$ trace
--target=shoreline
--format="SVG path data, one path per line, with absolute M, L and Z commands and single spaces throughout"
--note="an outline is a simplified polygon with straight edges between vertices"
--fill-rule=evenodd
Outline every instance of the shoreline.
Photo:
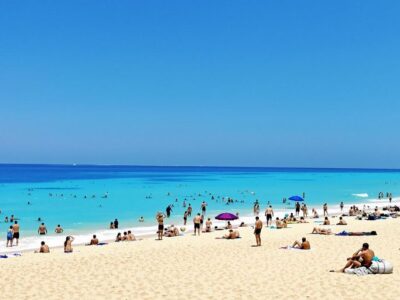
M 149 239 L 156 236 L 157 227 L 155 219 L 153 225 L 137 227 L 123 227 L 116 229 L 97 230 L 86 234 L 80 233 L 76 234 L 72 233 L 66 234 L 50 234 L 42 236 L 38 235 L 31 235 L 21 238 L 19 246 L 6 247 L 6 241 L 3 240 L 0 245 L 0 254 L 22 253 L 31 252 L 38 249 L 41 241 L 45 241 L 48 246 L 53 249 L 62 248 L 66 235 L 74 236 L 75 240 L 74 245 L 79 246 L 83 246 L 89 242 L 93 234 L 96 234 L 100 242 L 114 243 L 116 233 L 131 230 L 136 238 L 145 239 Z M 347 212 L 352 205 L 361 206 L 367 206 L 370 210 L 377 206 L 380 208 L 390 205 L 389 200 L 385 199 L 363 199 L 369 201 L 344 205 L 343 211 Z M 170 220 L 166 219 L 164 223 L 166 227 L 172 224 L 179 228 L 186 227 L 186 233 L 193 232 L 193 227 L 192 220 L 194 213 L 192 217 L 188 218 L 188 222 L 186 226 L 181 223 L 173 222 L 177 219 Z M 254 215 L 251 213 L 242 216 L 237 220 L 231 222 L 233 226 L 238 226 L 242 221 L 251 226 L 254 224 Z M 274 209 L 274 217 L 283 218 L 286 213 L 294 212 L 294 208 L 286 208 L 284 209 Z M 328 205 L 329 217 L 335 217 L 341 214 L 339 205 Z M 224 221 L 219 221 L 212 218 L 213 226 L 223 226 L 227 223 Z M 400 205 L 400 197 L 393 197 L 391 205 Z M 322 204 L 316 209 L 321 219 L 323 215 L 321 208 Z M 260 210 L 260 219 L 265 222 L 264 210 Z M 311 215 L 311 209 L 314 207 L 308 207 L 309 215 Z M 309 218 L 309 220 L 319 220 L 313 219 Z

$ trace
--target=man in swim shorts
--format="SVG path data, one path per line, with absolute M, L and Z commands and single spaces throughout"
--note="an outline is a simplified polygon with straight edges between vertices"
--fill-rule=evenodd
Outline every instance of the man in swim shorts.
M 18 246 L 19 239 L 20 237 L 20 232 L 19 234 L 20 228 L 18 222 L 19 221 L 15 221 L 13 227 L 12 226 L 13 232 L 13 239 L 16 239 L 16 246 Z
M 194 234 L 195 236 L 197 231 L 198 235 L 200 235 L 200 230 L 202 218 L 200 214 L 199 212 L 195 217 L 193 221 L 194 223 Z
M 310 245 L 309 241 L 307 241 L 305 237 L 304 238 L 303 236 L 301 244 L 299 241 L 295 241 L 292 247 L 294 248 L 296 247 L 303 250 L 310 250 Z
M 265 213 L 267 226 L 267 228 L 270 222 L 272 226 L 272 218 L 274 214 L 273 210 L 271 205 L 268 205 L 270 206 L 266 209 Z
M 343 268 L 338 271 L 343 272 L 348 268 L 355 268 L 364 267 L 368 268 L 371 266 L 373 257 L 375 256 L 374 251 L 371 250 L 368 243 L 363 243 L 362 248 L 358 250 L 354 253 L 352 257 L 347 258 L 347 262 L 344 268 Z
M 162 240 L 164 228 L 164 221 L 165 215 L 163 213 L 159 212 L 156 217 L 158 224 L 158 232 L 157 230 L 158 236 L 158 240 Z
M 260 220 L 258 216 L 256 217 L 255 228 L 254 232 L 256 239 L 256 246 L 261 246 L 261 232 L 263 225 L 262 221 Z

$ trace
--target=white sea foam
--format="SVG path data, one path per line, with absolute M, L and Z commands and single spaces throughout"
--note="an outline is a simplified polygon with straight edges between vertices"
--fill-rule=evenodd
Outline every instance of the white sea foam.
M 54 234 L 43 236 L 32 236 L 24 237 L 23 232 L 18 247 L 6 248 L 6 241 L 4 240 L 0 242 L 0 253 L 18 253 L 22 251 L 32 251 L 38 249 L 42 240 L 51 248 L 63 246 L 65 239 L 65 234 L 56 235 Z M 99 230 L 90 233 L 73 234 L 75 239 L 73 245 L 81 245 L 89 242 L 93 234 L 96 234 L 98 238 L 101 242 L 114 240 L 118 232 L 122 232 L 131 230 L 136 237 L 156 236 L 157 226 L 153 225 L 154 226 L 147 226 L 115 229 Z M 359 203 L 354 203 L 361 208 L 365 205 L 366 211 L 372 211 L 376 206 L 381 207 L 389 205 L 389 199 L 365 199 L 369 202 Z M 241 215 L 240 219 L 231 222 L 233 226 L 237 226 L 242 222 L 243 222 L 250 226 L 254 225 L 255 220 L 255 216 L 251 214 Z M 292 208 L 285 209 L 278 209 L 274 211 L 274 218 L 278 217 L 282 218 L 295 210 Z M 328 211 L 330 216 L 335 215 L 339 215 L 341 212 L 339 205 L 330 205 Z M 313 205 L 308 208 L 310 216 L 312 207 L 316 209 L 321 218 L 323 215 L 322 205 L 318 207 Z M 213 226 L 222 226 L 226 225 L 226 221 L 220 221 L 212 219 Z M 187 234 L 193 231 L 193 224 L 189 222 L 184 233 Z M 392 205 L 399 205 L 400 197 L 392 199 Z M 348 212 L 351 205 L 349 204 L 344 206 L 343 212 Z M 176 227 L 180 228 L 185 226 L 182 224 L 174 223 Z M 260 218 L 265 221 L 264 213 L 260 212 Z M 171 223 L 166 223 L 167 227 Z M 221 235 L 225 234 L 221 231 Z
M 352 194 L 353 196 L 363 198 L 367 198 L 369 195 L 366 193 L 360 193 L 358 194 Z

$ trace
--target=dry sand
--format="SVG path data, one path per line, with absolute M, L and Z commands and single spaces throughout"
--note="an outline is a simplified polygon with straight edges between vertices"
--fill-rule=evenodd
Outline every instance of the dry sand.
M 214 238 L 223 235 L 225 231 L 209 233 L 196 237 L 188 233 L 184 237 L 164 238 L 163 242 L 150 238 L 136 242 L 111 243 L 105 246 L 75 246 L 73 254 L 64 254 L 61 249 L 52 249 L 52 253 L 46 254 L 23 253 L 22 257 L 18 257 L 0 260 L 1 288 L 1 299 L 197 299 L 263 299 L 267 298 L 328 299 L 399 299 L 398 284 L 400 280 L 398 269 L 400 265 L 400 218 L 381 221 L 357 221 L 352 218 L 347 218 L 349 226 L 330 226 L 335 233 L 342 230 L 355 231 L 365 231 L 376 230 L 379 236 L 353 237 L 310 235 L 314 223 L 289 225 L 289 229 L 273 230 L 264 228 L 262 232 L 262 247 L 251 247 L 255 242 L 252 227 L 240 228 L 242 238 L 237 240 L 218 240 Z M 343 266 L 347 257 L 360 247 L 363 242 L 368 242 L 378 257 L 387 259 L 394 264 L 394 273 L 387 275 L 370 275 L 362 277 L 337 273 L 329 273 L 329 269 L 337 269 Z M 284 250 L 278 249 L 304 236 L 311 242 L 312 251 Z

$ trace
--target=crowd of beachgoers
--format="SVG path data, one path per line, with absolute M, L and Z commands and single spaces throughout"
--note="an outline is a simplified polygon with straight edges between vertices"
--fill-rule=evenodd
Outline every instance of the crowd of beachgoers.
M 157 240 L 161 240 L 165 237 L 174 237 L 182 235 L 186 232 L 193 231 L 193 235 L 199 236 L 203 233 L 215 231 L 227 231 L 216 239 L 236 239 L 240 237 L 239 227 L 250 227 L 254 228 L 255 243 L 252 247 L 260 247 L 262 243 L 262 237 L 261 233 L 264 227 L 275 229 L 287 229 L 289 224 L 308 223 L 312 220 L 321 220 L 318 226 L 314 227 L 311 233 L 322 235 L 355 236 L 368 236 L 377 235 L 377 231 L 358 232 L 344 231 L 333 232 L 329 225 L 347 225 L 346 218 L 354 218 L 358 220 L 375 220 L 398 217 L 400 209 L 397 205 L 392 205 L 392 194 L 379 192 L 378 199 L 387 199 L 387 205 L 380 207 L 371 207 L 367 205 L 351 205 L 347 211 L 342 201 L 339 205 L 340 213 L 330 215 L 327 202 L 322 205 L 322 215 L 318 213 L 317 209 L 312 208 L 310 215 L 303 197 L 297 196 L 293 210 L 282 218 L 275 217 L 273 206 L 268 201 L 262 218 L 260 201 L 256 200 L 253 205 L 254 223 L 249 224 L 242 221 L 234 226 L 231 221 L 240 219 L 239 213 L 229 214 L 224 225 L 213 226 L 213 220 L 207 216 L 207 202 L 203 200 L 199 208 L 199 212 L 193 215 L 193 226 L 188 226 L 188 218 L 192 218 L 193 206 L 186 199 L 181 202 L 185 209 L 182 226 L 176 226 L 172 224 L 165 226 L 166 221 L 171 217 L 174 206 L 180 202 L 176 199 L 175 204 L 171 204 L 166 207 L 165 212 L 157 212 L 155 219 L 157 226 Z M 374 264 L 386 263 L 377 257 L 367 242 L 358 249 L 338 271 L 350 273 L 358 269 L 368 273 Z M 4 221 L 11 223 L 7 233 L 6 247 L 18 247 L 21 229 L 17 219 L 12 214 L 9 219 L 6 215 Z M 109 229 L 116 230 L 115 242 L 131 242 L 140 240 L 133 235 L 133 230 L 119 231 L 120 225 L 117 218 L 110 222 Z M 289 249 L 310 250 L 312 246 L 310 240 L 305 237 L 300 238 L 282 247 L 282 249 Z M 73 253 L 74 236 L 66 235 L 64 245 L 64 253 Z M 112 241 L 100 241 L 95 234 L 87 241 L 86 246 L 105 245 Z M 48 235 L 48 229 L 45 223 L 39 218 L 40 224 L 36 232 L 41 236 Z M 42 240 L 35 253 L 50 253 L 50 247 Z M 53 231 L 57 234 L 63 234 L 64 230 L 59 223 Z M 239 201 L 231 198 L 222 199 L 228 204 Z M 144 217 L 140 217 L 139 222 L 145 222 Z M 213 195 L 210 200 L 219 201 Z M 283 199 L 284 203 L 288 199 Z M 108 197 L 107 193 L 104 197 Z

